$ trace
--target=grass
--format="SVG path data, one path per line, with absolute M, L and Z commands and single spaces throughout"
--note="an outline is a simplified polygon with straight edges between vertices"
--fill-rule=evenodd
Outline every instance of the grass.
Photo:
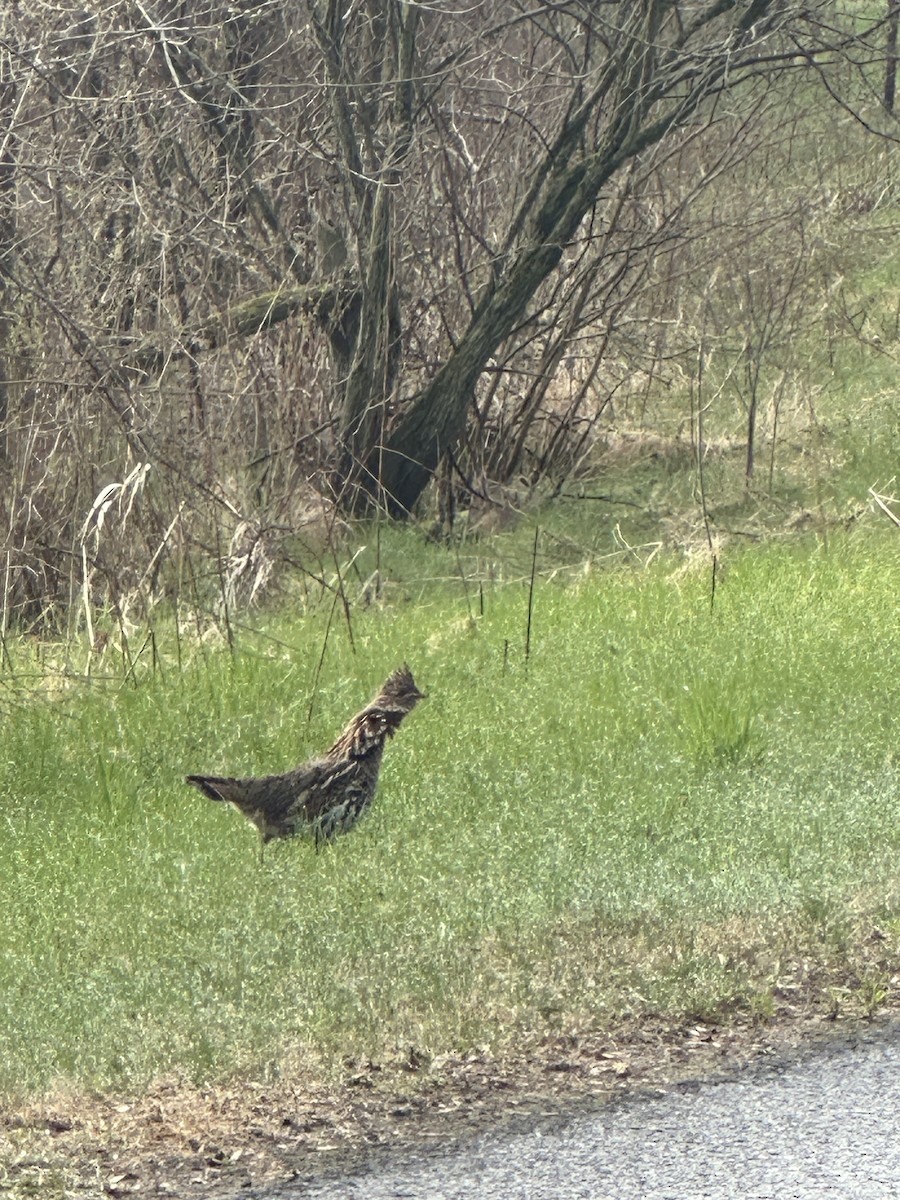
M 48 670 L 26 643 L 10 643 L 0 693 L 0 996 L 0 1093 L 17 1098 L 61 1085 L 135 1089 L 172 1072 L 199 1082 L 304 1070 L 326 1076 L 348 1056 L 380 1055 L 413 1045 L 421 1056 L 486 1043 L 496 1048 L 562 1029 L 604 1027 L 625 1016 L 709 1017 L 734 1004 L 765 1015 L 779 989 L 836 969 L 863 995 L 883 996 L 882 980 L 859 967 L 859 938 L 876 925 L 889 948 L 900 943 L 897 670 L 893 652 L 900 539 L 863 529 L 851 536 L 753 548 L 729 559 L 710 612 L 708 571 L 672 559 L 538 583 L 529 660 L 523 661 L 528 578 L 475 590 L 450 583 L 420 591 L 416 602 L 354 613 L 355 656 L 344 632 L 334 627 L 309 724 L 310 689 L 322 646 L 325 618 L 268 618 L 237 634 L 234 654 L 215 640 L 176 641 L 174 629 L 157 628 L 156 645 L 124 680 L 110 649 L 89 678 Z M 348 714 L 404 659 L 429 694 L 388 749 L 377 803 L 362 826 L 318 855 L 303 841 L 272 845 L 260 866 L 255 832 L 229 807 L 211 805 L 181 783 L 186 770 L 269 771 L 286 767 L 329 742 Z M 385 573 L 397 579 L 409 544 L 402 533 L 382 546 Z

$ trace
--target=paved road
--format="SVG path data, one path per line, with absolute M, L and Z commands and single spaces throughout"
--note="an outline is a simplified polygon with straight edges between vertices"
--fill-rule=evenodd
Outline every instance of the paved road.
M 460 1146 L 414 1158 L 387 1158 L 370 1169 L 329 1181 L 310 1182 L 280 1195 L 296 1200 L 545 1200 L 821 1200 L 900 1200 L 900 1030 L 833 1048 L 790 1066 L 743 1075 L 729 1081 L 680 1087 L 660 1097 L 636 1099 L 566 1123 L 503 1136 L 487 1134 Z

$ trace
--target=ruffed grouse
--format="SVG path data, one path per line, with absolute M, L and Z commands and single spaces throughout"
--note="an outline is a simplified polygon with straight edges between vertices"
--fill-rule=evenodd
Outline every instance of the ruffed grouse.
M 352 828 L 374 798 L 385 742 L 392 737 L 405 717 L 423 696 L 406 664 L 391 675 L 369 705 L 352 719 L 333 746 L 323 755 L 280 775 L 240 779 L 226 777 L 190 775 L 185 779 L 213 800 L 230 802 L 258 827 L 264 842 L 305 832 L 314 835 L 316 845 Z

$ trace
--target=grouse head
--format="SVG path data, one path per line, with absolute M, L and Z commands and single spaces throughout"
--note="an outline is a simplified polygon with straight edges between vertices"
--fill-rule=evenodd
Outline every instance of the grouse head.
M 377 696 L 373 700 L 369 707 L 395 711 L 402 717 L 408 714 L 425 695 L 417 688 L 408 665 L 404 664 L 387 679 Z
M 369 759 L 374 763 L 379 762 L 385 739 L 392 737 L 404 718 L 424 696 L 416 686 L 408 666 L 404 665 L 390 676 L 368 706 L 353 718 L 329 753 L 331 757 L 347 757 L 351 759 Z

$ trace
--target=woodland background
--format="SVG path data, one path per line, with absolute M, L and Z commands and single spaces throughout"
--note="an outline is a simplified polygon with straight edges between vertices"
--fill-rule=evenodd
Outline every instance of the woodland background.
M 152 0 L 92 6 L 6 3 L 0 19 L 0 582 L 4 629 L 58 627 L 91 605 L 139 616 L 165 598 L 234 606 L 261 598 L 286 563 L 314 580 L 353 518 L 415 516 L 444 537 L 476 506 L 513 512 L 601 476 L 604 453 L 654 436 L 701 467 L 717 450 L 737 450 L 747 488 L 777 490 L 781 448 L 822 429 L 817 407 L 837 349 L 849 340 L 884 355 L 896 344 L 898 313 L 875 329 L 847 276 L 877 261 L 897 230 L 896 97 L 898 5 L 711 0 L 437 5 L 384 0 L 178 4 Z

